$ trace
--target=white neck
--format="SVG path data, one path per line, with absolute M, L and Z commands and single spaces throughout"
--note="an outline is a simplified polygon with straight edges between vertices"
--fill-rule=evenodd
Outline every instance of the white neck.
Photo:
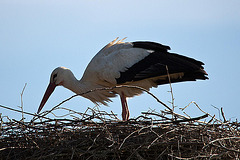
M 77 94 L 83 93 L 84 92 L 86 87 L 85 86 L 82 81 L 77 80 L 75 76 L 73 74 L 72 76 L 68 76 L 64 81 L 63 83 L 63 87 L 67 88 L 68 89 Z

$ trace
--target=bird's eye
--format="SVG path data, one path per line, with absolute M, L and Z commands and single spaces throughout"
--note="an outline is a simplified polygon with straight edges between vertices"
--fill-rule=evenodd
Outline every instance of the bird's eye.
M 57 76 L 57 74 L 55 74 L 54 73 L 53 78 L 54 83 L 56 80 L 55 79 Z

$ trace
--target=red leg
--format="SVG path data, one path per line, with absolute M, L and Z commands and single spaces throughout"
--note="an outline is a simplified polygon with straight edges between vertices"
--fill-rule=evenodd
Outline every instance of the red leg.
M 123 92 L 120 96 L 122 105 L 122 117 L 123 121 L 127 121 L 129 119 L 130 113 L 128 109 L 127 101 L 125 96 Z

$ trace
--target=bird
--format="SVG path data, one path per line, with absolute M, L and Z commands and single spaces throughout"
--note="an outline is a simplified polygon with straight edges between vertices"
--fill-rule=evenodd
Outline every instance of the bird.
M 57 86 L 62 86 L 77 94 L 82 94 L 82 96 L 90 100 L 94 103 L 99 105 L 101 104 L 106 105 L 113 100 L 109 98 L 120 96 L 122 107 L 122 120 L 125 121 L 129 120 L 130 113 L 128 107 L 127 98 L 139 95 L 144 91 L 133 87 L 129 88 L 117 87 L 110 90 L 96 90 L 93 92 L 87 92 L 99 88 L 107 88 L 116 86 L 125 85 L 140 87 L 149 90 L 153 87 L 158 87 L 158 85 L 162 85 L 172 83 L 188 81 L 204 80 L 208 79 L 208 75 L 203 67 L 204 63 L 195 59 L 175 53 L 169 53 L 170 47 L 156 42 L 146 41 L 124 42 L 125 38 L 120 40 L 116 38 L 104 47 L 91 59 L 84 72 L 82 77 L 79 81 L 69 69 L 64 67 L 58 67 L 51 72 L 50 81 L 37 111 L 38 115 L 42 109 L 52 93 Z M 83 94 L 85 92 L 89 93 Z

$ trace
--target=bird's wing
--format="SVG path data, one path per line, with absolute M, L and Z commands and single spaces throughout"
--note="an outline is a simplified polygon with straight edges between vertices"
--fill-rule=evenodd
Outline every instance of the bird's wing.
M 154 42 L 133 42 L 133 48 L 142 48 L 153 52 L 139 61 L 125 71 L 126 72 L 121 72 L 121 76 L 117 79 L 117 83 L 119 84 L 132 81 L 139 81 L 145 79 L 156 77 L 160 77 L 159 79 L 155 80 L 158 85 L 161 84 L 169 83 L 168 75 L 178 74 L 178 76 L 170 76 L 172 80 L 170 81 L 172 82 L 189 81 L 193 81 L 197 79 L 209 79 L 205 76 L 208 74 L 204 71 L 203 65 L 205 65 L 200 61 L 195 60 L 195 59 L 180 55 L 174 53 L 170 53 L 167 51 L 171 48 Z M 164 80 L 163 77 L 167 77 Z
M 160 77 L 165 76 L 165 77 L 169 74 L 181 73 L 181 76 L 177 76 L 171 81 L 174 82 L 187 81 L 199 79 L 207 79 L 206 74 L 202 67 L 203 63 L 194 59 L 176 54 L 167 52 L 171 48 L 169 47 L 158 43 L 152 42 L 127 42 L 125 43 L 121 42 L 117 43 L 108 45 L 104 48 L 92 59 L 87 68 L 84 75 L 86 77 L 93 77 L 87 79 L 91 79 L 97 83 L 109 83 L 113 85 L 120 84 L 148 79 L 156 77 Z M 166 77 L 164 80 L 161 78 L 159 79 L 155 79 L 156 84 L 164 84 L 170 82 Z

